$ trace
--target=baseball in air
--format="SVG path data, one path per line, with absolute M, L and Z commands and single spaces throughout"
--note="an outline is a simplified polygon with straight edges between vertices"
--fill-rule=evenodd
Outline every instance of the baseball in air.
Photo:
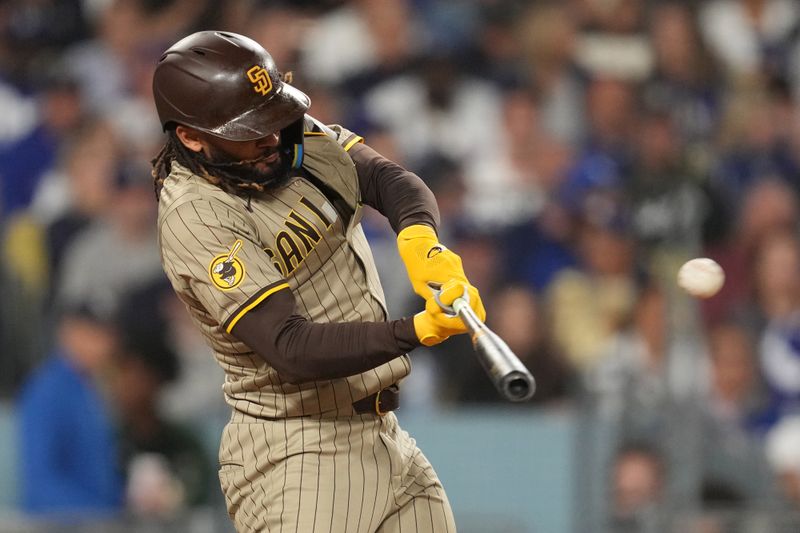
M 688 261 L 679 269 L 677 277 L 677 284 L 690 295 L 701 298 L 708 298 L 714 296 L 722 287 L 725 279 L 725 275 L 723 270 L 718 263 L 711 259 L 707 258 L 696 258 Z

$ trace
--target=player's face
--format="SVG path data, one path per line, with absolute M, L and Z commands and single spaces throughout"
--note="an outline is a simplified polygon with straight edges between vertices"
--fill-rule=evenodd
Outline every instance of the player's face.
M 286 183 L 288 176 L 288 165 L 280 150 L 280 137 L 278 133 L 274 133 L 259 139 L 248 141 L 233 141 L 212 137 L 208 138 L 203 150 L 207 158 L 214 164 L 224 167 L 226 171 L 236 175 L 243 180 L 267 185 L 271 189 L 279 188 Z
M 279 188 L 288 181 L 290 163 L 281 151 L 280 136 L 278 132 L 251 141 L 231 141 L 189 128 L 178 126 L 176 133 L 187 148 L 201 153 L 211 166 L 222 169 L 244 181 L 263 184 L 272 189 Z
M 231 159 L 237 161 L 247 161 L 256 159 L 267 158 L 263 161 L 267 165 L 277 159 L 280 141 L 280 137 L 278 133 L 274 133 L 258 139 L 247 141 L 234 141 L 208 136 L 206 138 L 207 150 L 206 154 L 210 159 L 214 151 L 221 152 Z
M 280 150 L 280 137 L 278 133 L 274 133 L 259 139 L 248 141 L 233 141 L 210 137 L 205 150 L 207 156 L 212 162 L 226 164 L 241 163 L 240 168 L 252 174 L 257 181 L 263 182 L 276 178 L 283 169 Z

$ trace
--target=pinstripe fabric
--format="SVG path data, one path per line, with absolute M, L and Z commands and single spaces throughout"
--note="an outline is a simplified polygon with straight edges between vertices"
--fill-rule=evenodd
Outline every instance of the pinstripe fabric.
M 304 168 L 318 177 L 346 204 L 327 196 L 307 178 L 296 178 L 278 191 L 253 195 L 248 199 L 231 195 L 175 164 L 160 194 L 159 230 L 163 266 L 179 298 L 183 301 L 226 374 L 223 392 L 234 413 L 220 442 L 220 481 L 231 517 L 239 531 L 305 532 L 310 531 L 372 532 L 455 531 L 451 510 L 437 476 L 412 439 L 398 427 L 395 416 L 355 415 L 352 403 L 402 380 L 411 370 L 405 353 L 377 368 L 345 378 L 292 385 L 229 332 L 245 312 L 277 290 L 292 290 L 297 303 L 297 313 L 315 322 L 386 321 L 384 297 L 369 246 L 360 225 L 361 206 L 356 169 L 343 147 L 361 139 L 336 126 L 338 141 L 325 134 L 306 137 Z
M 246 199 L 232 196 L 175 164 L 173 172 L 165 182 L 161 195 L 159 219 L 162 260 L 167 275 L 226 372 L 225 397 L 234 409 L 259 417 L 273 418 L 323 413 L 352 414 L 352 402 L 397 382 L 410 372 L 408 357 L 403 355 L 375 369 L 348 378 L 292 385 L 283 381 L 279 374 L 225 329 L 260 291 L 286 282 L 298 301 L 298 312 L 310 320 L 320 322 L 381 321 L 387 318 L 383 295 L 374 261 L 360 225 L 357 191 L 339 175 L 337 188 L 355 208 L 350 222 L 345 222 L 324 195 L 306 179 L 296 178 L 286 187 L 276 192 L 251 197 L 249 211 Z M 208 273 L 209 265 L 215 257 L 228 252 L 237 240 L 243 242 L 237 254 L 247 274 L 234 289 L 222 290 L 213 283 Z M 300 261 L 290 260 L 282 264 L 275 237 L 281 234 L 288 234 L 303 255 Z M 321 238 L 307 250 L 303 241 L 286 226 L 299 219 L 310 226 Z M 357 180 L 354 168 L 344 167 L 353 173 L 349 180 Z M 307 154 L 317 153 L 310 141 Z M 318 159 L 319 172 L 325 159 Z
M 345 533 L 456 532 L 455 523 L 443 488 L 430 464 L 409 435 L 398 426 L 395 416 L 391 413 L 385 417 L 364 415 L 347 418 L 308 417 L 264 422 L 238 413 L 226 427 L 222 440 L 232 443 L 220 455 L 220 480 L 230 516 L 239 532 L 340 532 Z

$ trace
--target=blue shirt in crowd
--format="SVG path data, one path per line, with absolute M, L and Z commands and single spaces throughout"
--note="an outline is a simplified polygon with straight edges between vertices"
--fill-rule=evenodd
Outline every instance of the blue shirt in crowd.
M 6 217 L 14 212 L 28 208 L 32 202 L 36 189 L 45 173 L 54 166 L 58 147 L 56 138 L 44 128 L 40 126 L 34 130 L 27 136 L 9 144 L 0 144 L 0 217 Z
M 123 484 L 113 427 L 104 401 L 90 377 L 81 374 L 65 357 L 58 355 L 46 362 L 34 373 L 22 391 L 19 404 L 19 428 L 23 511 L 33 514 L 51 514 L 82 516 L 107 515 L 120 510 L 122 504 Z

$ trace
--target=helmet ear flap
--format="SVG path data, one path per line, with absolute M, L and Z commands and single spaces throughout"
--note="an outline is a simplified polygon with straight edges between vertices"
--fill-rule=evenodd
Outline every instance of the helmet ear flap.
M 299 169 L 302 165 L 303 158 L 304 118 L 302 117 L 281 130 L 281 149 L 287 156 L 291 158 L 291 169 Z

